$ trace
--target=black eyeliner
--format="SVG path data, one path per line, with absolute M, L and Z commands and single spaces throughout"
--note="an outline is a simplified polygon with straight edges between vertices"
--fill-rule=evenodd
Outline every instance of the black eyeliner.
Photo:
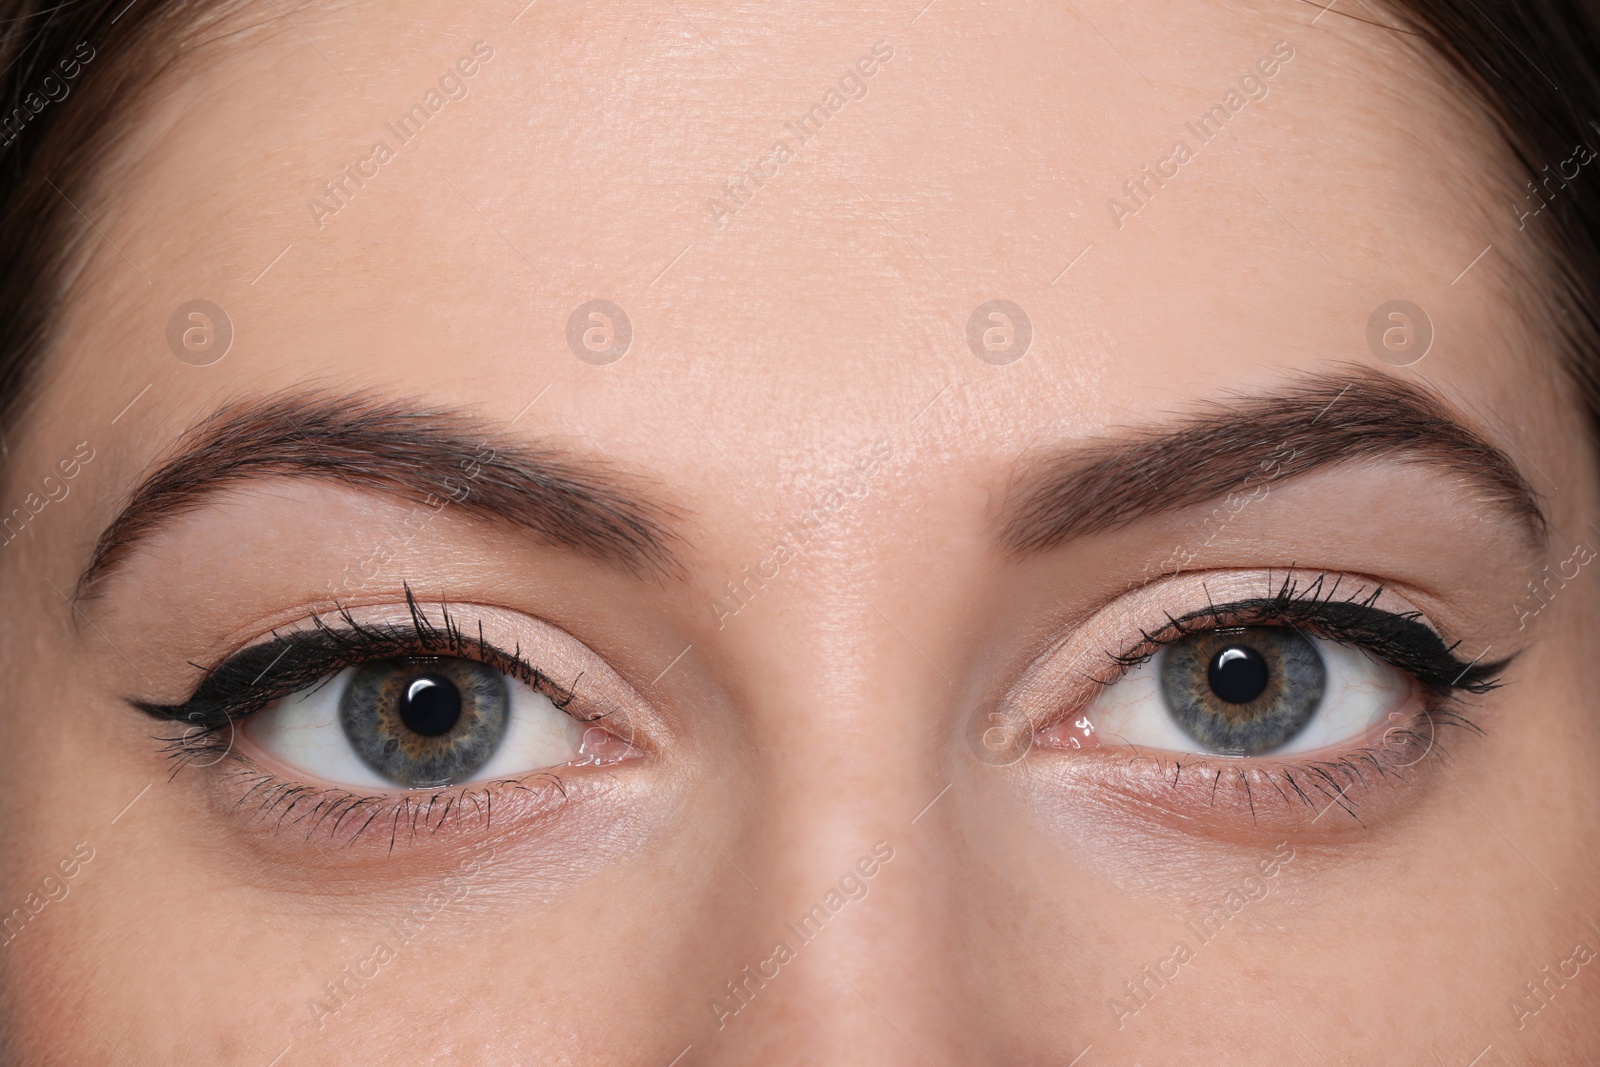
M 1391 612 L 1374 606 L 1384 589 L 1379 586 L 1366 595 L 1339 599 L 1337 579 L 1325 592 L 1325 576 L 1320 576 L 1303 587 L 1289 576 L 1272 595 L 1213 605 L 1176 617 L 1169 616 L 1168 624 L 1153 632 L 1143 632 L 1143 645 L 1133 653 L 1110 656 L 1124 670 L 1146 662 L 1161 646 L 1193 633 L 1263 625 L 1287 625 L 1305 633 L 1358 648 L 1410 674 L 1440 697 L 1456 692 L 1480 694 L 1494 690 L 1513 655 L 1492 662 L 1464 661 L 1454 654 L 1459 643 L 1449 644 L 1421 619 L 1421 612 Z
M 313 613 L 310 629 L 285 635 L 274 633 L 272 638 L 242 649 L 209 670 L 188 699 L 175 705 L 130 698 L 130 704 L 156 719 L 190 724 L 207 734 L 219 731 L 283 698 L 330 681 L 344 668 L 375 660 L 443 656 L 473 659 L 515 678 L 549 697 L 558 708 L 567 708 L 575 694 L 526 661 L 518 649 L 508 652 L 487 643 L 480 628 L 476 637 L 464 634 L 444 605 L 438 625 L 425 617 L 408 586 L 405 594 L 412 619 L 407 623 L 362 623 L 343 607 L 337 610 L 338 626 Z

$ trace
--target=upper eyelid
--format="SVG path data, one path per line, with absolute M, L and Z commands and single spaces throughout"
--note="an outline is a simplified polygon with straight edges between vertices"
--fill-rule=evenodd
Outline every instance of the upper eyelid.
M 1109 658 L 1125 669 L 1148 660 L 1160 649 L 1189 634 L 1239 627 L 1270 625 L 1274 615 L 1283 619 L 1282 604 L 1268 597 L 1214 605 L 1178 616 L 1168 616 L 1167 622 L 1153 630 L 1141 630 L 1140 641 L 1127 652 L 1109 654 Z M 1209 624 L 1190 626 L 1195 620 L 1209 620 Z M 1308 611 L 1320 610 L 1325 604 L 1308 606 Z M 1399 617 L 1398 613 L 1373 610 L 1392 617 Z M 1259 616 L 1251 614 L 1258 610 L 1262 612 Z
M 317 620 L 314 626 L 254 642 L 230 654 L 213 666 L 183 701 L 171 705 L 137 700 L 132 703 L 151 716 L 170 721 L 195 721 L 190 710 L 212 679 L 248 658 L 265 658 L 267 651 L 278 650 L 261 675 L 243 685 L 254 689 L 272 665 L 298 649 L 313 657 L 314 681 L 308 681 L 309 669 L 262 687 L 246 700 L 236 701 L 234 706 L 251 705 L 243 714 L 252 714 L 279 698 L 332 679 L 340 667 L 366 660 L 408 655 L 442 655 L 457 658 L 477 658 L 499 669 L 515 666 L 528 676 L 521 680 L 549 696 L 554 704 L 564 709 L 577 699 L 577 692 L 524 658 L 518 650 L 506 650 L 480 636 L 442 647 L 421 647 L 420 631 L 398 622 L 360 623 L 344 612 L 346 627 L 330 627 Z M 318 646 L 318 639 L 334 639 L 335 645 Z M 451 631 L 433 628 L 434 633 Z
M 1290 567 L 1189 572 L 1134 586 L 1106 598 L 1086 612 L 1060 621 L 1057 639 L 1031 655 L 997 700 L 1008 718 L 1026 718 L 1037 729 L 1078 708 L 1132 667 L 1116 662 L 1119 655 L 1136 661 L 1139 644 L 1151 636 L 1177 640 L 1170 632 L 1174 620 L 1186 620 L 1194 630 L 1217 627 L 1192 624 L 1214 614 L 1252 610 L 1262 612 L 1255 619 L 1241 618 L 1235 625 L 1270 625 L 1272 620 L 1262 609 L 1275 601 L 1328 614 L 1353 601 L 1371 604 L 1371 618 L 1409 618 L 1447 649 L 1453 648 L 1431 614 L 1421 610 L 1406 584 L 1359 571 Z M 1495 687 L 1514 654 L 1488 664 L 1481 657 L 1464 665 L 1453 653 L 1450 664 L 1435 662 L 1431 674 L 1444 677 L 1438 685 L 1419 678 L 1437 690 L 1484 692 Z M 1409 666 L 1344 635 L 1296 615 L 1293 621 L 1325 638 L 1358 648 L 1406 672 L 1425 661 L 1413 656 Z M 1173 604 L 1186 602 L 1199 605 L 1190 610 L 1176 610 Z M 1473 670 L 1462 679 L 1462 665 Z
M 641 690 L 631 649 L 591 645 L 558 620 L 527 609 L 472 596 L 418 598 L 404 579 L 400 590 L 381 600 L 375 595 L 355 603 L 285 605 L 247 629 L 235 630 L 218 649 L 200 662 L 188 661 L 196 671 L 212 670 L 273 639 L 271 635 L 290 636 L 317 628 L 313 620 L 320 617 L 329 628 L 342 621 L 346 626 L 412 632 L 420 621 L 424 630 L 442 638 L 446 614 L 468 645 L 465 657 L 480 659 L 525 684 L 538 678 L 536 690 L 553 699 L 561 695 L 564 711 L 577 721 L 625 730 L 626 737 L 642 747 L 672 746 L 678 734 L 671 716 L 664 715 Z M 181 680 L 174 678 L 167 693 L 174 703 L 161 702 L 167 709 L 191 700 L 205 679 L 186 672 Z M 441 638 L 429 648 L 407 648 L 390 652 L 366 650 L 355 662 L 391 655 L 456 655 Z M 497 658 L 490 659 L 475 655 L 480 635 Z M 124 703 L 137 710 L 143 702 L 130 695 Z M 515 657 L 522 674 L 502 665 Z
M 1422 618 L 1422 613 L 1414 610 L 1400 612 L 1374 607 L 1375 594 L 1371 601 L 1326 601 L 1284 602 L 1272 597 L 1255 598 L 1208 606 L 1176 617 L 1169 616 L 1166 624 L 1153 631 L 1143 631 L 1144 640 L 1163 644 L 1171 641 L 1162 639 L 1170 633 L 1178 636 L 1206 629 L 1222 629 L 1231 626 L 1247 626 L 1268 622 L 1275 616 L 1286 621 L 1287 608 L 1299 607 L 1306 613 L 1326 612 L 1328 608 L 1342 609 L 1348 606 L 1370 611 L 1374 618 L 1382 617 L 1396 620 L 1415 621 Z M 1190 627 L 1193 621 L 1211 619 L 1211 626 Z M 1418 623 L 1426 629 L 1432 630 L 1424 623 Z
M 1306 614 L 1299 622 L 1328 632 L 1311 634 L 1373 652 L 1372 643 L 1354 639 L 1351 621 L 1333 622 L 1326 616 L 1341 611 L 1365 612 L 1367 622 L 1407 629 L 1414 636 L 1425 633 L 1439 647 L 1425 650 L 1407 666 L 1380 654 L 1382 658 L 1436 689 L 1483 693 L 1499 686 L 1499 676 L 1515 655 L 1480 666 L 1479 659 L 1467 663 L 1454 654 L 1459 643 L 1448 643 L 1417 610 L 1394 611 L 1374 606 L 1382 589 L 1378 588 L 1367 599 L 1277 602 L 1273 597 L 1215 605 L 1170 620 L 1167 626 L 1143 634 L 1144 651 L 1111 656 L 1122 672 L 1149 659 L 1155 652 L 1186 634 L 1226 628 L 1230 625 L 1271 625 L 1274 615 L 1293 626 L 1284 616 L 1284 607 L 1300 606 Z M 1447 673 L 1455 673 L 1448 683 L 1440 677 L 1423 678 L 1416 672 L 1426 666 L 1445 666 L 1444 659 L 1449 660 Z M 1210 617 L 1212 624 L 1183 629 L 1189 621 Z M 1251 619 L 1247 613 L 1256 607 L 1269 609 L 1260 618 Z M 1219 621 L 1232 611 L 1241 615 L 1239 622 Z

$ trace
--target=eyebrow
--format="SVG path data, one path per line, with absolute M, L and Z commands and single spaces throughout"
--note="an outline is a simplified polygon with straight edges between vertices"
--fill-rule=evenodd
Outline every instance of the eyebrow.
M 1027 463 L 1013 480 L 1001 518 L 1001 540 L 1013 554 L 1026 555 L 1052 550 L 1077 537 L 1122 528 L 1147 517 L 1205 503 L 1243 489 L 1353 461 L 1395 459 L 1439 466 L 1468 483 L 1482 499 L 1524 526 L 1536 545 L 1545 543 L 1549 524 L 1537 496 L 1507 454 L 1489 442 L 1437 395 L 1388 375 L 1352 367 L 1341 373 L 1307 375 L 1269 393 L 1231 395 L 1164 425 L 1133 428 L 1128 434 L 1058 451 Z
M 203 507 L 219 492 L 261 479 L 285 477 L 327 481 L 439 508 L 447 504 L 462 513 L 525 530 L 547 544 L 570 548 L 637 574 L 677 574 L 668 528 L 677 513 L 628 487 L 627 480 L 604 464 L 510 439 L 501 427 L 464 413 L 368 395 L 344 396 L 298 392 L 233 403 L 215 412 L 181 436 L 170 457 L 143 478 L 98 539 L 90 561 L 78 579 L 74 600 L 82 598 L 140 542 L 177 518 Z

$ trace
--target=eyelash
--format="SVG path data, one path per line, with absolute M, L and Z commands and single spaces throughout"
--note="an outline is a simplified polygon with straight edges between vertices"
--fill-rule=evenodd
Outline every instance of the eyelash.
M 328 681 L 343 668 L 374 660 L 412 656 L 448 656 L 472 659 L 512 676 L 549 697 L 558 708 L 566 711 L 576 697 L 575 687 L 562 686 L 521 656 L 520 646 L 509 653 L 486 642 L 480 625 L 476 639 L 462 632 L 446 604 L 441 606 L 441 621 L 436 625 L 425 616 L 408 585 L 404 590 L 411 621 L 403 625 L 361 623 L 344 606 L 336 609 L 343 626 L 334 627 L 313 613 L 310 629 L 249 646 L 210 670 L 188 700 L 171 706 L 133 699 L 133 706 L 153 717 L 196 725 L 210 735 L 261 710 L 280 698 Z M 583 722 L 598 721 L 598 715 Z
M 354 813 L 372 809 L 350 840 L 353 844 L 382 814 L 391 828 L 391 852 L 402 825 L 438 831 L 450 814 L 471 810 L 489 819 L 497 787 L 511 787 L 538 796 L 521 781 L 481 783 L 426 796 L 362 796 L 343 789 L 308 786 L 266 772 L 232 751 L 232 728 L 283 697 L 331 681 L 342 669 L 379 658 L 446 655 L 477 660 L 525 683 L 566 711 L 574 701 L 580 676 L 565 687 L 527 661 L 518 647 L 508 652 L 486 642 L 480 625 L 476 639 L 465 634 L 442 603 L 438 625 L 426 618 L 408 585 L 404 594 L 411 619 L 405 624 L 364 624 L 339 605 L 337 627 L 313 614 L 310 629 L 251 645 L 209 670 L 188 700 L 175 705 L 130 699 L 134 707 L 155 718 L 190 726 L 183 737 L 159 737 L 178 770 L 212 755 L 210 766 L 231 755 L 246 766 L 240 774 L 256 783 L 239 798 L 238 806 L 258 796 L 257 818 L 276 814 L 280 830 L 294 809 L 306 803 L 307 839 L 331 819 L 330 836 Z M 1141 630 L 1141 642 L 1128 652 L 1103 654 L 1113 667 L 1112 677 L 1093 680 L 1108 686 L 1179 638 L 1202 631 L 1263 624 L 1287 625 L 1362 649 L 1419 680 L 1436 699 L 1404 726 L 1393 727 L 1406 746 L 1426 740 L 1432 753 L 1440 726 L 1456 726 L 1481 735 L 1482 729 L 1445 703 L 1464 693 L 1480 695 L 1500 687 L 1500 676 L 1513 657 L 1486 664 L 1464 661 L 1415 612 L 1395 613 L 1375 607 L 1384 589 L 1340 599 L 1341 576 L 1320 575 L 1304 584 L 1289 575 L 1270 596 L 1208 607 L 1173 618 L 1155 631 Z M 1393 762 L 1394 747 L 1369 746 L 1331 759 L 1275 764 L 1254 760 L 1253 775 L 1289 800 L 1273 771 L 1307 807 L 1316 807 L 1302 782 L 1360 822 L 1347 788 L 1363 781 L 1362 763 L 1386 777 L 1413 764 Z M 1210 799 L 1213 805 L 1225 769 L 1203 756 L 1182 760 L 1148 757 L 1177 785 L 1186 767 L 1215 767 Z M 1250 782 L 1237 762 L 1228 762 L 1238 781 L 1255 812 Z M 566 789 L 556 772 L 537 774 L 565 798 Z M 604 718 L 604 712 L 575 719 L 590 724 Z
M 1324 812 L 1336 804 L 1360 826 L 1353 790 L 1367 782 L 1364 771 L 1368 766 L 1382 778 L 1398 777 L 1431 754 L 1446 755 L 1438 736 L 1442 727 L 1455 727 L 1481 736 L 1484 730 L 1461 713 L 1460 694 L 1482 695 L 1500 687 L 1502 674 L 1514 655 L 1490 663 L 1464 662 L 1453 654 L 1459 643 L 1448 644 L 1422 621 L 1420 612 L 1391 612 L 1375 607 L 1384 587 L 1341 599 L 1339 589 L 1344 576 L 1323 574 L 1303 583 L 1290 574 L 1270 596 L 1216 605 L 1173 618 L 1155 631 L 1141 630 L 1141 642 L 1128 652 L 1103 654 L 1112 667 L 1111 677 L 1093 678 L 1098 685 L 1110 686 L 1132 669 L 1150 660 L 1162 647 L 1192 633 L 1254 625 L 1286 625 L 1363 650 L 1418 680 L 1433 698 L 1409 720 L 1386 729 L 1382 741 L 1328 758 L 1273 762 L 1269 759 L 1242 760 L 1196 755 L 1181 759 L 1137 751 L 1130 761 L 1153 761 L 1155 774 L 1176 789 L 1186 769 L 1198 768 L 1202 785 L 1211 769 L 1209 805 L 1215 807 L 1218 788 L 1226 772 L 1256 819 L 1256 806 L 1251 781 L 1272 788 L 1292 807 L 1291 794 L 1311 810 L 1318 808 L 1313 793 L 1325 800 Z M 1421 756 L 1404 756 L 1421 747 Z
M 441 604 L 438 624 L 427 618 L 407 584 L 404 592 L 411 620 L 403 624 L 360 623 L 344 606 L 336 607 L 338 626 L 314 614 L 309 629 L 249 646 L 209 670 L 187 701 L 173 705 L 133 699 L 130 704 L 154 718 L 190 727 L 181 737 L 157 737 L 174 763 L 173 775 L 195 762 L 209 767 L 230 756 L 242 764 L 239 775 L 253 784 L 240 798 L 236 807 L 258 798 L 257 818 L 276 816 L 280 830 L 295 807 L 307 804 L 307 839 L 331 819 L 330 836 L 353 812 L 373 810 L 351 838 L 352 843 L 382 814 L 391 828 L 391 852 L 402 824 L 437 831 L 453 811 L 482 814 L 487 826 L 496 792 L 507 787 L 544 799 L 523 781 L 483 782 L 420 796 L 411 794 L 363 796 L 341 788 L 305 785 L 270 773 L 232 750 L 234 726 L 282 698 L 329 682 L 343 669 L 373 660 L 411 656 L 450 656 L 475 660 L 529 685 L 583 724 L 600 722 L 606 712 L 585 716 L 571 711 L 582 674 L 566 687 L 523 658 L 520 646 L 508 652 L 487 642 L 480 627 L 475 638 L 464 633 L 446 605 Z M 564 799 L 567 791 L 558 773 L 543 770 L 529 780 L 545 782 Z
M 1463 692 L 1481 696 L 1501 686 L 1500 676 L 1513 656 L 1486 664 L 1462 661 L 1453 654 L 1459 643 L 1446 644 L 1435 631 L 1420 621 L 1421 612 L 1392 612 L 1374 607 L 1385 591 L 1381 585 L 1367 594 L 1338 598 L 1343 575 L 1336 575 L 1330 584 L 1323 573 L 1304 585 L 1290 574 L 1271 596 L 1206 607 L 1179 617 L 1168 616 L 1168 624 L 1153 632 L 1141 630 L 1142 642 L 1129 652 L 1105 654 L 1115 668 L 1115 677 L 1096 680 L 1108 685 L 1155 655 L 1160 648 L 1192 633 L 1267 624 L 1285 625 L 1361 649 L 1416 678 L 1436 696 L 1442 698 Z

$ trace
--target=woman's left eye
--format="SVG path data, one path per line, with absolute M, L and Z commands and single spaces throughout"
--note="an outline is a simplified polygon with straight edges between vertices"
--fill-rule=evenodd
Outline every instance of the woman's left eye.
M 584 759 L 586 727 L 541 692 L 478 661 L 452 657 L 402 657 L 372 661 L 348 668 L 325 682 L 282 698 L 252 715 L 242 726 L 243 735 L 266 754 L 296 772 L 349 787 L 382 788 L 441 788 L 474 781 L 512 777 Z
M 1091 702 L 1076 730 L 1106 743 L 1238 757 L 1313 751 L 1351 743 L 1412 701 L 1417 683 L 1405 672 L 1346 645 L 1281 626 L 1248 626 L 1191 633 L 1170 643 L 1110 685 Z

